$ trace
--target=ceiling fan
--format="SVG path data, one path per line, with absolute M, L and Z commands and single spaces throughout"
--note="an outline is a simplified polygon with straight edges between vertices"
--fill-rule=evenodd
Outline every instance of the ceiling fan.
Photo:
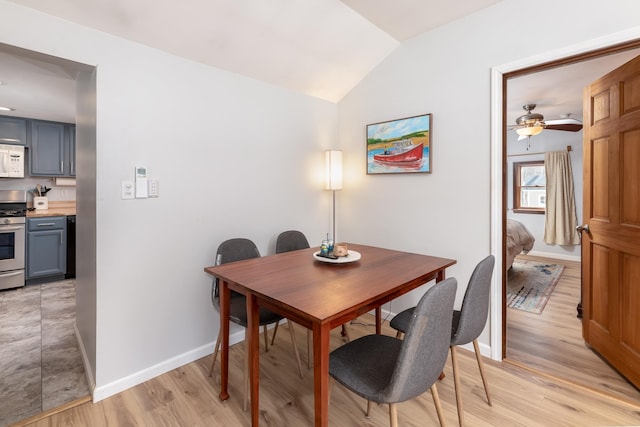
M 516 119 L 516 125 L 511 127 L 519 136 L 518 141 L 541 133 L 543 129 L 566 131 L 576 132 L 582 129 L 583 125 L 581 121 L 570 117 L 570 114 L 563 115 L 560 119 L 544 121 L 544 116 L 540 114 L 531 112 L 535 109 L 536 104 L 526 104 L 522 107 L 527 113 Z

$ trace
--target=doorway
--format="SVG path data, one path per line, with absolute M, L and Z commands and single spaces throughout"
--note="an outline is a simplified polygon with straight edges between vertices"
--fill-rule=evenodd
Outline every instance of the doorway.
M 87 372 L 88 389 L 92 390 L 95 383 L 95 314 L 96 310 L 95 243 L 96 214 L 95 210 L 96 154 L 96 67 L 0 43 L 0 53 L 3 59 L 3 71 L 8 75 L 21 78 L 7 78 L 5 102 L 9 102 L 16 108 L 11 114 L 20 117 L 76 124 L 76 186 L 72 193 L 71 187 L 64 188 L 65 195 L 74 194 L 78 216 L 78 237 L 76 241 L 77 253 L 79 257 L 74 290 L 75 298 L 66 294 L 61 296 L 67 302 L 71 301 L 77 321 L 71 328 L 72 339 L 79 341 L 82 353 L 82 361 Z M 3 185 L 27 189 L 46 179 L 38 176 L 32 184 L 29 179 L 4 181 Z M 46 328 L 38 328 L 45 338 Z M 50 390 L 60 398 L 65 394 Z M 56 400 L 51 404 L 69 403 Z M 41 310 L 42 305 L 36 302 Z
M 545 119 L 555 119 L 567 114 L 579 119 L 582 115 L 582 87 L 640 54 L 636 43 L 629 43 L 617 47 L 598 50 L 564 59 L 555 59 L 542 65 L 534 65 L 525 69 L 513 70 L 501 76 L 503 92 L 501 103 L 503 110 L 501 161 L 502 198 L 499 215 L 502 219 L 502 241 L 506 238 L 504 225 L 507 218 L 516 218 L 524 222 L 536 237 L 536 244 L 528 256 L 518 255 L 517 259 L 545 264 L 559 264 L 565 269 L 545 309 L 547 313 L 536 314 L 524 313 L 506 307 L 506 292 L 509 279 L 508 267 L 503 261 L 502 288 L 502 358 L 543 375 L 555 377 L 638 404 L 640 400 L 640 392 L 584 344 L 580 320 L 577 316 L 576 307 L 580 301 L 580 247 L 558 247 L 543 243 L 544 215 L 531 218 L 514 214 L 512 193 L 514 161 L 544 159 L 544 152 L 570 149 L 576 184 L 576 203 L 579 225 L 582 217 L 582 134 L 577 136 L 545 129 L 542 134 L 523 141 L 516 141 L 517 135 L 506 127 L 515 124 L 515 115 L 526 114 L 520 108 L 525 104 L 538 104 L 535 112 L 544 115 Z M 577 83 L 573 95 L 569 90 L 573 83 Z M 504 259 L 504 242 L 501 246 Z

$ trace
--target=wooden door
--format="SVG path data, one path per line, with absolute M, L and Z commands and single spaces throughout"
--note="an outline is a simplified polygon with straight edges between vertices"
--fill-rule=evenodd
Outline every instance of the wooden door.
M 588 344 L 637 387 L 640 387 L 640 57 L 637 57 L 586 87 L 584 91 L 584 139 L 584 221 L 589 230 L 582 230 L 582 245 L 583 337 Z

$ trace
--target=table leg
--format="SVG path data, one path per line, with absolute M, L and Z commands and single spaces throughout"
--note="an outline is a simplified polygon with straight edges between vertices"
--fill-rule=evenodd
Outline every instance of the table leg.
M 382 321 L 381 306 L 378 306 L 375 310 L 375 326 L 376 334 L 380 335 L 381 333 Z
M 436 283 L 437 283 L 445 279 L 445 270 L 439 270 L 436 277 Z M 443 373 L 445 372 L 441 372 L 438 379 L 441 381 L 445 379 L 444 378 L 447 376 Z
M 320 324 L 313 324 L 314 385 L 315 427 L 328 427 L 329 403 L 329 341 L 330 329 L 328 324 L 318 325 Z
M 247 315 L 247 328 L 246 333 L 249 334 L 248 346 L 249 358 L 250 393 L 251 407 L 251 425 L 254 427 L 259 427 L 259 309 L 257 299 L 254 294 L 249 294 L 246 299 Z
M 228 285 L 225 281 L 220 281 L 221 283 L 219 290 L 220 310 L 220 326 L 221 330 L 220 334 L 221 344 L 221 357 L 220 361 L 221 365 L 221 390 L 219 396 L 221 400 L 226 400 L 229 398 L 228 389 L 228 377 L 229 355 L 229 327 L 230 305 L 230 292 Z

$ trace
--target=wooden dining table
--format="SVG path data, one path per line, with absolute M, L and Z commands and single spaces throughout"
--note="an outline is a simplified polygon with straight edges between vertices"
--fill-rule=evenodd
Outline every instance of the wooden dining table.
M 328 427 L 329 389 L 329 340 L 330 330 L 374 309 L 376 316 L 376 334 L 381 332 L 381 305 L 433 280 L 440 281 L 445 278 L 445 269 L 456 263 L 456 260 L 375 247 L 348 243 L 350 254 L 346 260 L 361 257 L 356 261 L 339 263 L 319 261 L 314 255 L 320 248 L 311 248 L 234 262 L 205 268 L 206 272 L 220 280 L 221 374 L 220 399 L 228 400 L 229 328 L 229 305 L 231 290 L 245 295 L 248 318 L 250 394 L 251 406 L 251 424 L 255 427 L 259 426 L 259 307 L 265 307 L 313 331 L 314 391 L 315 426 Z

